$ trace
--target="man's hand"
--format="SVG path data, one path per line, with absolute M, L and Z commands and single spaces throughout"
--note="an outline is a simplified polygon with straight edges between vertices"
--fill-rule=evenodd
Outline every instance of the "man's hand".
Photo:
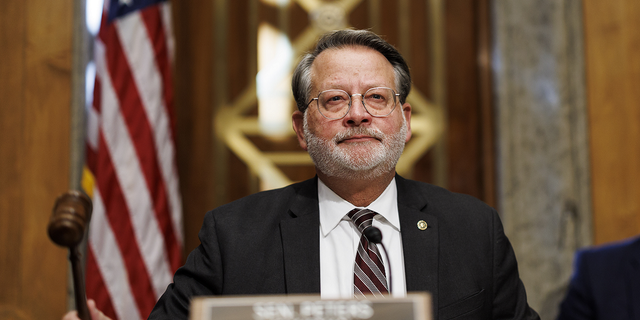
M 106 316 L 99 310 L 97 308 L 94 300 L 88 299 L 87 304 L 89 311 L 92 320 L 111 320 L 110 318 Z M 65 315 L 62 319 L 63 320 L 80 320 L 77 315 L 77 311 L 71 311 Z

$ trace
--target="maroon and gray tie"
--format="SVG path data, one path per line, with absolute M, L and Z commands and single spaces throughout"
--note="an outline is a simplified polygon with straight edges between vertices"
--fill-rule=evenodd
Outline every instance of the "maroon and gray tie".
M 363 296 L 367 294 L 372 294 L 378 296 L 388 293 L 388 286 L 383 262 L 379 251 L 377 247 L 374 243 L 370 243 L 362 233 L 364 229 L 372 225 L 373 218 L 377 213 L 368 209 L 354 209 L 347 214 L 360 232 L 361 236 L 356 256 L 354 270 L 354 297 Z

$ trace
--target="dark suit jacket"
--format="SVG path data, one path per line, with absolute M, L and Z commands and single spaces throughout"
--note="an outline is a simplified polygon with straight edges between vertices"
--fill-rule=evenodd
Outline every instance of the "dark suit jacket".
M 576 254 L 574 275 L 571 279 L 567 295 L 561 305 L 558 320 L 568 320 L 572 319 L 591 320 L 601 319 L 612 320 L 640 320 L 640 237 L 628 241 L 580 251 Z
M 247 295 L 308 293 L 317 295 L 320 291 L 319 222 L 319 209 L 317 195 L 317 178 L 279 189 L 261 192 L 222 206 L 206 214 L 199 236 L 202 244 L 190 254 L 185 265 L 176 272 L 173 284 L 169 285 L 151 314 L 150 319 L 168 319 L 187 318 L 190 298 L 196 295 Z M 436 319 L 538 319 L 537 314 L 528 306 L 524 287 L 518 275 L 516 259 L 510 243 L 504 234 L 498 214 L 491 208 L 473 197 L 452 193 L 436 186 L 397 177 L 398 205 L 405 262 L 407 291 L 429 291 L 432 295 Z M 419 220 L 427 221 L 428 228 L 422 232 L 416 227 Z

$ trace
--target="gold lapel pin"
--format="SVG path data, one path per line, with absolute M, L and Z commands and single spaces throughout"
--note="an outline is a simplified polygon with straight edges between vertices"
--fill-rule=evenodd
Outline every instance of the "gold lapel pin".
M 428 224 L 423 220 L 419 220 L 417 223 L 417 226 L 419 230 L 423 230 L 423 231 L 427 229 L 428 228 Z

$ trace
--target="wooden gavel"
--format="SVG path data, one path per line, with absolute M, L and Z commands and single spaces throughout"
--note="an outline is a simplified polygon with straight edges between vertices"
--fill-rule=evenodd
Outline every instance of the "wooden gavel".
M 76 308 L 79 318 L 83 320 L 91 320 L 88 309 L 81 260 L 81 256 L 78 248 L 82 241 L 92 213 L 92 203 L 88 196 L 78 191 L 69 191 L 57 198 L 53 210 L 48 227 L 48 235 L 53 242 L 61 246 L 69 248 L 69 259 L 71 263 L 74 289 L 75 301 Z

